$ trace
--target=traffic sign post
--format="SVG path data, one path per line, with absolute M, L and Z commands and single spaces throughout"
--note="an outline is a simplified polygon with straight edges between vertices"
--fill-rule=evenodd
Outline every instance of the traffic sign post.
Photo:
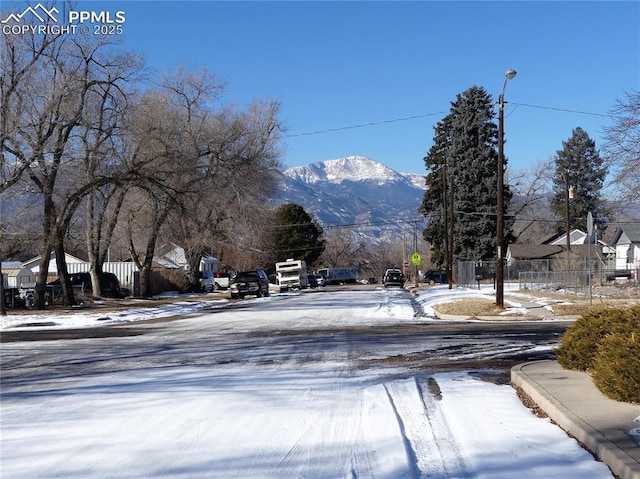
M 417 285 L 419 281 L 418 274 L 418 267 L 421 263 L 421 256 L 418 252 L 414 252 L 411 256 L 411 263 L 414 265 L 415 269 L 415 275 L 414 279 L 416 284 Z

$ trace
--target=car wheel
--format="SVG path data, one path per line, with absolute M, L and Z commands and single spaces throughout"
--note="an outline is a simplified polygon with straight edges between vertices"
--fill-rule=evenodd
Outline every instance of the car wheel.
M 259 287 L 257 292 L 256 297 L 259 298 L 263 297 L 263 292 L 261 287 Z
M 435 284 L 435 280 L 434 279 L 430 279 L 429 282 L 430 286 L 431 285 Z
M 265 292 L 264 293 L 264 297 L 269 297 L 269 293 L 270 294 L 268 290 Z

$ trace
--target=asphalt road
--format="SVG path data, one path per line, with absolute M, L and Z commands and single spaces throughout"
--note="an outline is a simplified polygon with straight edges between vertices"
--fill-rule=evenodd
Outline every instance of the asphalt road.
M 428 372 L 435 371 L 491 368 L 502 372 L 504 378 L 512 366 L 521 362 L 554 357 L 552 351 L 571 322 L 557 321 L 517 322 L 462 322 L 458 321 L 402 322 L 377 326 L 315 326 L 311 320 L 304 328 L 289 328 L 281 326 L 266 334 L 275 351 L 287 350 L 289 355 L 304 356 L 304 349 L 323 343 L 330 347 L 336 341 L 349 344 L 350 356 L 363 368 L 394 365 Z M 192 322 L 181 322 L 181 317 L 123 325 L 73 329 L 40 329 L 24 331 L 2 331 L 2 382 L 36 371 L 39 377 L 49 371 L 56 376 L 68 368 L 70 374 L 81 365 L 90 369 L 126 368 L 133 360 L 138 367 L 140 361 L 152 366 L 178 361 L 192 362 L 194 357 L 217 364 L 226 361 L 237 361 L 235 357 L 227 357 L 220 351 L 237 351 L 229 342 L 235 342 L 248 352 L 263 345 L 265 331 L 232 331 L 225 321 L 194 327 Z M 323 290 L 317 292 L 262 302 L 242 301 L 202 312 L 215 318 L 218 313 L 236 310 L 251 315 L 277 315 L 281 312 L 304 311 L 308 315 L 314 308 L 331 307 L 335 291 Z

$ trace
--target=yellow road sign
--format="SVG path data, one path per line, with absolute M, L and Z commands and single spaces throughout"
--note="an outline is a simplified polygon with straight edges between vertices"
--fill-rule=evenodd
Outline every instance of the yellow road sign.
M 421 264 L 421 256 L 418 252 L 414 252 L 411 256 L 411 261 L 413 265 L 417 266 Z

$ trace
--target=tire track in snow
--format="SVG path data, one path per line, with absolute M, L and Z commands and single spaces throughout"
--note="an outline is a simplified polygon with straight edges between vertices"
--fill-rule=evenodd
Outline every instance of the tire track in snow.
M 465 466 L 456 443 L 435 398 L 419 384 L 415 377 L 385 384 L 386 392 L 399 424 L 411 473 L 411 477 L 415 479 L 427 478 L 448 479 L 460 479 L 469 477 L 465 471 Z

